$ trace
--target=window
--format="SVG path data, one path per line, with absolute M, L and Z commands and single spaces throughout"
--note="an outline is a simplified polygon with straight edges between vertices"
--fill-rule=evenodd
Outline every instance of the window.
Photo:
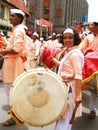
M 44 14 L 49 14 L 49 7 L 46 7 L 45 5 L 44 10 Z
M 0 18 L 3 19 L 4 19 L 4 6 L 2 4 L 0 7 Z
M 57 17 L 61 17 L 62 15 L 62 9 L 57 9 L 56 12 Z
M 32 15 L 34 13 L 34 9 L 33 5 L 30 5 L 30 10 L 29 11 Z

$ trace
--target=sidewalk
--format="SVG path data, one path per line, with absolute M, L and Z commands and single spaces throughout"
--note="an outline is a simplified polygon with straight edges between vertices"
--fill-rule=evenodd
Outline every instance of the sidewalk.
M 2 126 L 2 122 L 3 122 L 9 118 L 9 114 L 8 116 L 7 112 L 9 108 L 8 106 L 6 97 L 3 85 L 4 84 L 0 83 L 0 130 L 54 130 L 55 124 L 55 123 L 48 126 L 42 127 L 44 128 L 36 127 L 35 127 L 24 125 L 21 127 L 19 127 L 16 125 L 8 127 L 6 127 Z M 81 117 L 73 123 L 73 127 L 72 130 L 97 130 L 98 128 L 97 129 L 98 123 L 98 100 L 97 103 L 97 115 L 96 119 L 92 120 L 87 118 L 87 116 L 89 112 L 88 106 L 89 98 L 89 92 L 83 92 L 83 116 Z

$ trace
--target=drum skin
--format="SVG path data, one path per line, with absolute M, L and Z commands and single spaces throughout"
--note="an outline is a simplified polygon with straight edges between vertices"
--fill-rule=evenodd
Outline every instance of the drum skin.
M 29 71 L 22 74 L 17 78 L 13 84 L 13 86 L 11 89 L 10 98 L 10 102 L 11 108 L 16 117 L 25 124 L 32 126 L 38 127 L 42 127 L 48 125 L 57 121 L 63 114 L 66 110 L 68 101 L 68 93 L 67 86 L 61 79 L 57 74 L 47 69 L 47 70 L 42 68 L 38 68 L 36 69 L 32 69 Z

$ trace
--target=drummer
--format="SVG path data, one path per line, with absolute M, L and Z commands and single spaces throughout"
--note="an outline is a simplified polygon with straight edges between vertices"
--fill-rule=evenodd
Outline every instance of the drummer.
M 24 51 L 26 38 L 25 30 L 23 29 L 22 24 L 25 14 L 22 10 L 18 9 L 10 9 L 10 22 L 13 26 L 13 29 L 12 36 L 11 36 L 9 44 L 6 49 L 4 49 L 0 50 L 0 54 L 4 55 L 5 56 L 7 57 L 4 59 L 3 70 L 3 77 L 4 85 L 6 92 L 7 98 L 8 96 L 8 102 L 10 106 L 9 98 L 10 90 L 12 86 L 12 84 L 19 75 L 24 72 L 24 67 L 22 57 L 26 57 L 26 55 Z M 9 119 L 3 123 L 4 126 L 8 126 L 13 125 L 16 123 L 11 119 Z
M 63 41 L 66 48 L 65 54 L 62 60 L 61 60 L 58 72 L 59 76 L 68 84 L 69 94 L 69 102 L 66 111 L 62 117 L 62 118 L 57 121 L 56 123 L 55 130 L 71 130 L 72 126 L 72 124 L 70 122 L 72 115 L 73 112 L 76 105 L 78 106 L 75 116 L 75 118 L 78 117 L 82 116 L 82 106 L 81 101 L 82 103 L 81 88 L 82 72 L 82 68 L 84 64 L 84 60 L 83 55 L 80 49 L 78 49 L 78 45 L 80 44 L 81 40 L 78 33 L 74 30 L 70 28 L 67 28 L 63 33 Z
M 90 34 L 88 34 L 84 40 L 83 40 L 79 46 L 80 50 L 81 49 L 85 52 L 88 50 L 92 50 L 96 52 L 98 52 L 98 21 L 93 21 L 95 22 L 91 22 L 89 29 L 90 30 Z M 91 94 L 89 104 L 90 114 L 89 112 L 88 118 L 91 119 L 95 119 L 96 115 L 96 106 L 97 98 L 98 98 L 96 94 L 92 93 Z

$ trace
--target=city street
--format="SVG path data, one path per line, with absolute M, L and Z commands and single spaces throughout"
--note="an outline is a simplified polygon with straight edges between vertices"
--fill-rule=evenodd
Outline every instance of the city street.
M 6 97 L 4 89 L 3 83 L 0 83 L 0 130 L 54 130 L 55 124 L 55 123 L 48 126 L 42 127 L 44 128 L 36 127 L 35 127 L 24 125 L 22 127 L 18 127 L 17 125 L 6 127 L 3 126 L 2 123 L 3 122 L 9 118 L 9 115 L 7 114 L 8 108 L 9 110 Z M 90 93 L 88 92 L 83 92 L 83 116 L 77 120 L 73 123 L 73 127 L 72 130 L 97 130 L 98 128 L 97 129 L 98 125 L 98 100 L 97 103 L 97 115 L 96 119 L 92 120 L 90 118 L 89 120 L 87 116 L 89 112 L 88 106 L 89 96 Z

